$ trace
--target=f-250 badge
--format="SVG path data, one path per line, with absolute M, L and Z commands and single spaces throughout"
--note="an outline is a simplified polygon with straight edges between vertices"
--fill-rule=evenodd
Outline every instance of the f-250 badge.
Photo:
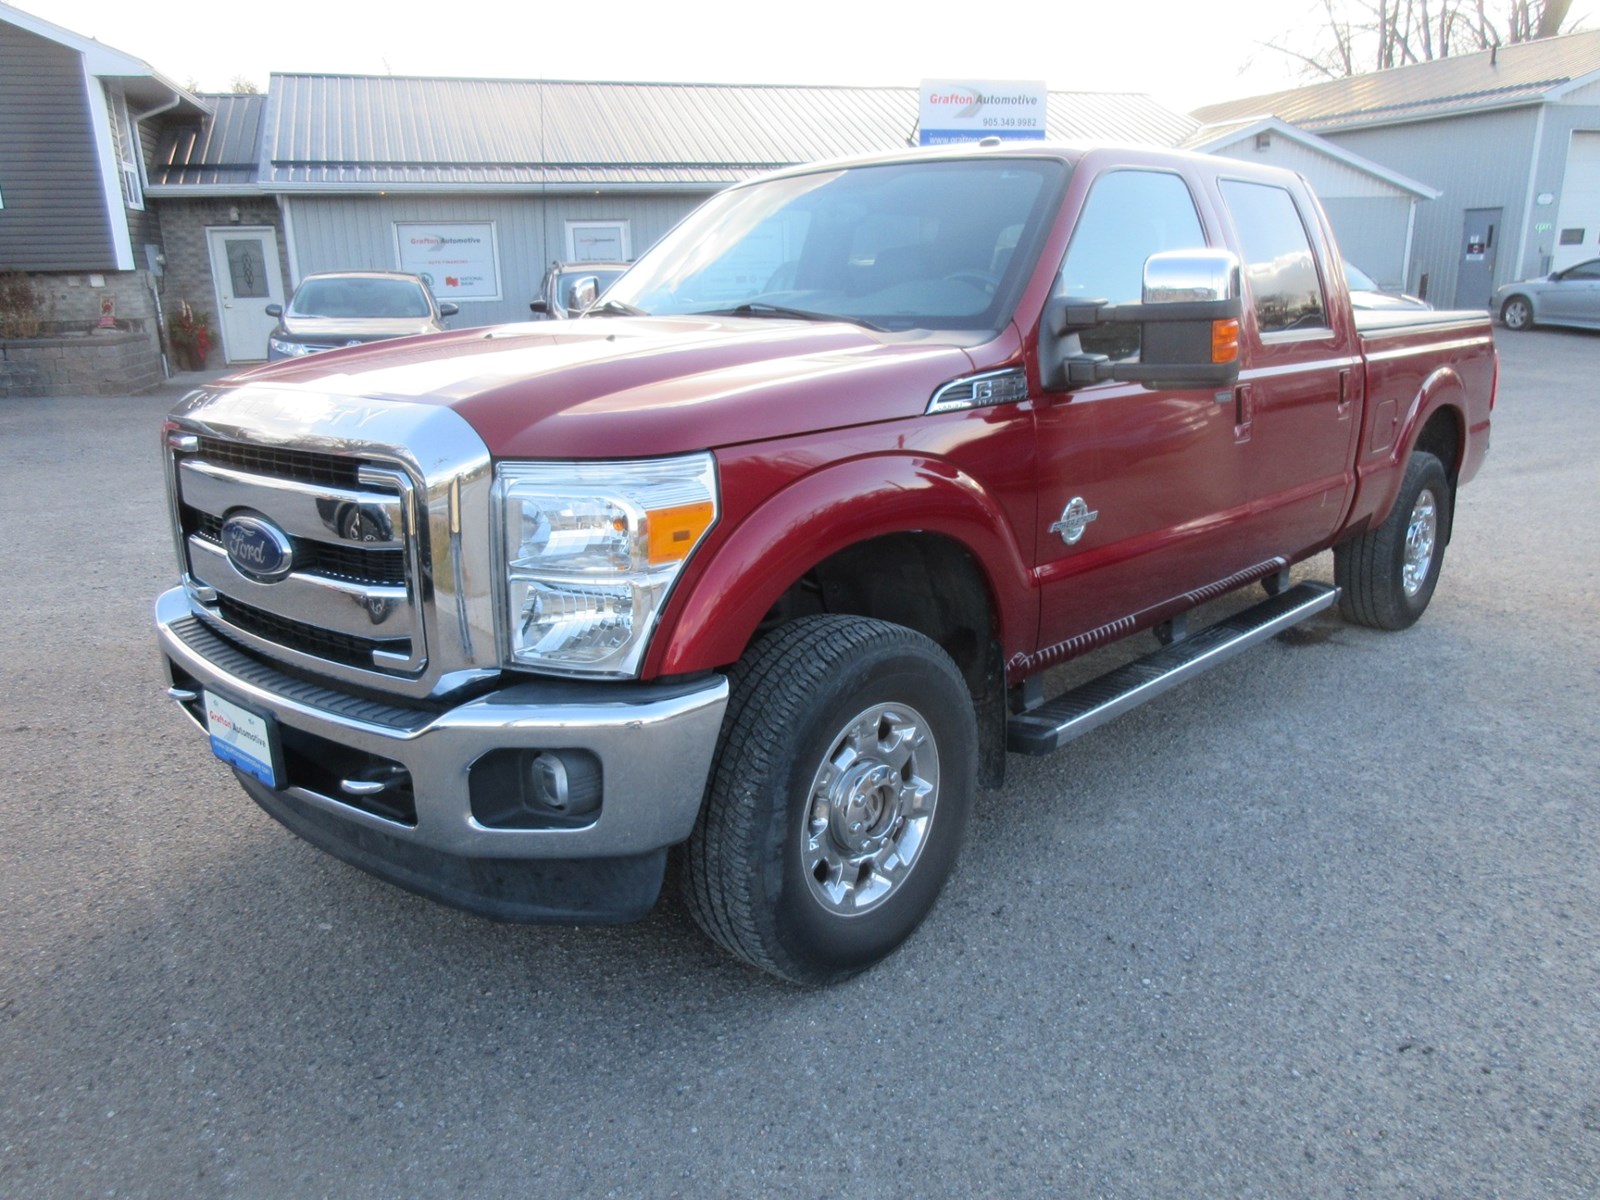
M 1071 546 L 1081 540 L 1088 524 L 1098 518 L 1098 510 L 1090 510 L 1082 497 L 1074 497 L 1067 504 L 1060 519 L 1049 527 L 1050 531 L 1059 534 L 1065 544 Z

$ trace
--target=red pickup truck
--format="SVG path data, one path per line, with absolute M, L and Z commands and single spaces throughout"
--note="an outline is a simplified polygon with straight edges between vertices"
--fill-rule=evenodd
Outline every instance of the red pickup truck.
M 1299 177 L 1235 161 L 1145 149 L 1010 144 L 887 156 L 787 170 L 722 192 L 686 219 L 574 321 L 469 330 L 339 351 L 244 373 L 188 396 L 164 427 L 167 475 L 181 582 L 156 605 L 171 691 L 258 804 L 300 836 L 402 887 L 503 920 L 617 921 L 650 911 L 674 849 L 687 905 L 710 937 L 747 962 L 791 980 L 826 983 L 878 962 L 919 925 L 953 867 L 975 788 L 1001 783 L 1007 752 L 1045 753 L 1233 653 L 1337 603 L 1347 619 L 1388 630 L 1411 625 L 1429 604 L 1451 532 L 1456 494 L 1485 457 L 1497 365 L 1486 313 L 1353 312 L 1328 221 Z M 1151 631 L 1151 654 L 1060 696 L 1045 695 L 1045 671 L 1104 643 Z M 1219 595 L 1260 584 L 1260 602 L 1202 630 L 1188 616 Z M 1290 581 L 1290 565 L 1332 547 L 1337 586 Z

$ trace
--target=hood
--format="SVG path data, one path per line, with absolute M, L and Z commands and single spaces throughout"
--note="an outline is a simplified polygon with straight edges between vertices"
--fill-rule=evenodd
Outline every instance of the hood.
M 649 457 L 921 415 L 937 387 L 974 369 L 966 353 L 955 346 L 881 335 L 847 324 L 735 318 L 605 318 L 476 329 L 317 355 L 244 372 L 227 384 L 300 389 L 324 394 L 448 405 L 466 418 L 496 457 L 558 458 Z
M 375 317 L 345 318 L 298 316 L 285 312 L 279 322 L 284 334 L 291 338 L 322 340 L 355 339 L 369 340 L 397 338 L 429 332 L 438 328 L 432 317 L 379 318 Z

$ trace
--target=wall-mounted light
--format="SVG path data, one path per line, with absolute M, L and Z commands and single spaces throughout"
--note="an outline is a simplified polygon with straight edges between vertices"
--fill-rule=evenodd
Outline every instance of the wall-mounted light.
M 241 221 L 240 209 L 236 206 L 230 206 L 228 212 L 229 221 L 234 224 L 239 224 Z

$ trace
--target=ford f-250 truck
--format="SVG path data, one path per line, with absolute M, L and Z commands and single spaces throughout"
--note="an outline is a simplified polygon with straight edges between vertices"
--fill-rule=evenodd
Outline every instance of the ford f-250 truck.
M 181 581 L 156 606 L 171 690 L 258 804 L 304 839 L 405 888 L 503 920 L 616 921 L 650 911 L 675 847 L 687 906 L 710 937 L 747 962 L 794 981 L 829 982 L 892 952 L 927 914 L 954 863 L 975 788 L 1000 783 L 1007 752 L 1044 753 L 1233 653 L 1337 603 L 1350 621 L 1403 629 L 1428 606 L 1451 532 L 1457 492 L 1485 458 L 1497 364 L 1485 313 L 1353 312 L 1328 221 L 1299 177 L 1234 161 L 1142 149 L 1007 144 L 789 169 L 722 192 L 682 222 L 575 321 L 464 330 L 252 370 L 189 395 L 164 426 L 166 468 Z M 1094 647 L 1153 631 L 1151 654 L 1058 697 L 1044 694 L 1044 672 Z M 1188 616 L 1209 599 L 1259 583 L 1260 602 L 1202 631 Z M 1332 547 L 1336 585 L 1290 581 L 1289 566 Z

